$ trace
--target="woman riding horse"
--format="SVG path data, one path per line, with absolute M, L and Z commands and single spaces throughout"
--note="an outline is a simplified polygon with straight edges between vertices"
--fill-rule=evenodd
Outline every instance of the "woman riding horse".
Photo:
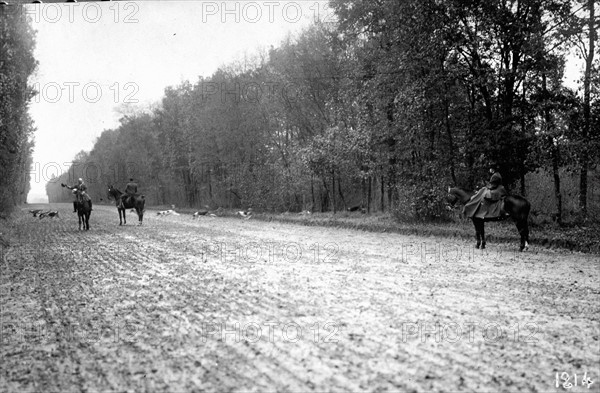
M 529 202 L 524 198 L 516 195 L 509 195 L 502 184 L 502 178 L 499 172 L 496 171 L 497 166 L 493 163 L 490 167 L 490 172 L 492 176 L 487 187 L 480 189 L 477 193 L 457 187 L 449 188 L 449 203 L 453 206 L 457 201 L 464 205 L 463 212 L 465 216 L 472 219 L 475 229 L 477 242 L 476 248 L 485 248 L 486 242 L 484 223 L 486 221 L 496 221 L 510 216 L 514 220 L 520 235 L 520 250 L 522 251 L 528 247 L 529 236 L 528 219 L 531 206 Z
M 466 217 L 473 218 L 489 219 L 498 218 L 502 218 L 506 216 L 506 214 L 502 208 L 503 200 L 508 194 L 502 183 L 502 177 L 497 170 L 497 164 L 491 162 L 489 171 L 492 175 L 490 179 L 489 183 L 486 187 L 482 187 L 476 194 L 472 196 L 470 201 L 466 203 L 463 209 L 463 213 Z

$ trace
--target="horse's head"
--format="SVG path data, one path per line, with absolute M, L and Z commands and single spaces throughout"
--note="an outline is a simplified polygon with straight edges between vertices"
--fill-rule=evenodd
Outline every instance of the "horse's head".
M 448 205 L 447 207 L 449 211 L 450 210 L 454 208 L 459 199 L 456 193 L 452 187 L 448 187 L 448 189 L 446 197 L 446 201 Z
M 460 202 L 462 204 L 466 204 L 470 199 L 473 194 L 473 192 L 460 187 L 448 187 L 447 201 L 453 208 L 456 203 Z
M 107 198 L 110 199 L 112 195 L 113 197 L 114 191 L 114 189 L 112 185 L 108 185 L 107 188 Z

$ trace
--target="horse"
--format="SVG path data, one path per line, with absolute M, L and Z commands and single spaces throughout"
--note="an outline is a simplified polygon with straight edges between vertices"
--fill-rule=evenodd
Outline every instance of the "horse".
M 115 200 L 115 203 L 119 213 L 120 225 L 126 224 L 126 209 L 135 209 L 139 219 L 139 224 L 137 225 L 142 225 L 145 202 L 145 195 L 135 195 L 132 202 L 126 197 L 126 203 L 122 201 L 121 197 L 124 193 L 110 185 L 108 187 L 108 196 L 109 200 L 112 196 Z
M 84 198 L 79 198 L 79 201 L 76 203 L 79 223 L 79 230 L 82 230 L 82 223 L 85 230 L 89 230 L 89 218 L 91 214 L 91 208 L 90 201 Z
M 76 187 L 69 187 L 65 184 L 61 182 L 61 186 L 71 189 L 76 196 L 77 201 L 75 203 L 75 207 L 78 214 L 79 226 L 80 231 L 83 223 L 84 230 L 89 230 L 89 218 L 91 214 L 92 206 L 91 201 L 85 192 L 80 190 Z M 44 217 L 40 213 L 40 218 Z M 45 214 L 54 213 L 52 212 L 48 212 Z M 55 213 L 58 215 L 58 212 Z
M 513 220 L 516 224 L 520 237 L 520 252 L 529 247 L 529 235 L 528 218 L 531 206 L 529 202 L 524 197 L 513 195 L 504 196 L 504 210 Z M 447 200 L 452 207 L 458 202 L 463 205 L 467 204 L 476 192 L 458 187 L 448 188 L 448 196 Z M 484 249 L 486 245 L 485 231 L 484 226 L 484 221 L 498 221 L 503 218 L 483 218 L 471 217 L 475 228 L 477 241 L 476 248 Z

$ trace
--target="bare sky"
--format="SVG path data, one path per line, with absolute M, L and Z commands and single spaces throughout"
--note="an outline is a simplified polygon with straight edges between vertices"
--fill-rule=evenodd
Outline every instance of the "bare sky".
M 37 32 L 35 56 L 39 63 L 37 72 L 30 80 L 41 93 L 33 100 L 30 111 L 36 125 L 34 160 L 31 176 L 30 202 L 46 202 L 45 185 L 50 178 L 67 170 L 71 159 L 82 150 L 89 151 L 103 130 L 117 127 L 120 115 L 117 109 L 126 105 L 128 101 L 139 101 L 128 105 L 146 107 L 161 100 L 165 87 L 178 84 L 186 80 L 196 82 L 200 76 L 210 76 L 219 66 L 257 56 L 261 49 L 277 46 L 289 33 L 296 34 L 315 20 L 327 18 L 324 1 L 176 1 L 110 2 L 27 5 L 27 11 Z

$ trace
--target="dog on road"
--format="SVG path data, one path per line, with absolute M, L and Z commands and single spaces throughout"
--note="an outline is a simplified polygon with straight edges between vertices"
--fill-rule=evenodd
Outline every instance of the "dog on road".
M 60 218 L 59 216 L 59 212 L 57 211 L 46 211 L 48 212 L 43 212 L 39 213 L 39 218 L 41 219 L 45 217 L 55 218 L 54 217 Z
M 175 211 L 171 209 L 169 210 L 159 211 L 157 212 L 157 216 L 163 216 L 174 215 L 178 216 L 180 214 L 176 212 Z
M 44 211 L 41 209 L 37 209 L 35 210 L 28 210 L 30 211 L 28 212 L 33 214 L 33 217 L 38 217 L 36 216 L 42 212 Z

